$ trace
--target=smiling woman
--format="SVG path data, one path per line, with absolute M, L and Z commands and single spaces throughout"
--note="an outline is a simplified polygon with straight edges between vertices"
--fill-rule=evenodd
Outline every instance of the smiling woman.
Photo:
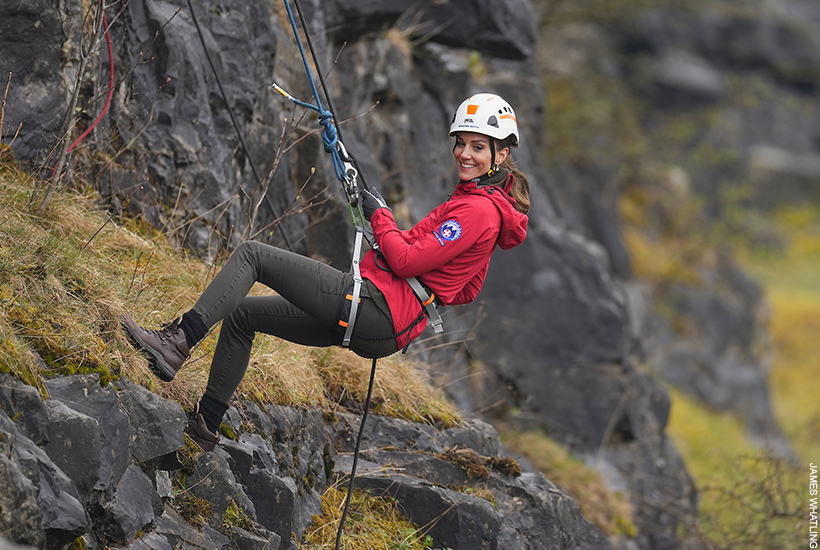
M 494 94 L 483 93 L 472 96 L 463 102 L 455 113 L 451 124 L 450 135 L 456 138 L 453 151 L 460 181 L 475 181 L 479 185 L 496 184 L 506 177 L 504 189 L 514 200 L 514 207 L 523 214 L 527 214 L 530 206 L 528 178 L 518 169 L 510 153 L 511 147 L 518 147 L 519 137 L 516 117 L 513 109 L 503 98 Z M 499 176 L 502 172 L 504 177 Z
M 522 243 L 526 236 L 529 206 L 528 181 L 512 163 L 510 151 L 520 141 L 513 107 L 495 94 L 478 94 L 465 100 L 454 115 L 450 133 L 456 140 L 454 154 L 460 180 L 448 201 L 433 210 L 407 232 L 399 229 L 383 196 L 374 188 L 360 192 L 364 217 L 370 222 L 378 248 L 367 251 L 359 266 L 363 280 L 356 319 L 346 315 L 353 301 L 353 275 L 303 256 L 255 241 L 242 242 L 190 311 L 160 330 L 145 330 L 127 315 L 123 322 L 135 346 L 145 355 L 153 372 L 163 380 L 171 381 L 209 329 L 224 319 L 205 392 L 186 431 L 204 450 L 213 450 L 219 439 L 217 431 L 229 401 L 245 375 L 256 333 L 270 334 L 298 344 L 317 347 L 342 345 L 346 327 L 353 325 L 348 347 L 363 358 L 381 358 L 406 348 L 424 329 L 431 308 L 468 303 L 478 297 L 495 248 L 509 249 Z M 270 296 L 246 296 L 257 281 L 277 292 Z M 414 284 L 426 292 L 423 300 Z
M 494 163 L 492 155 L 495 145 L 490 142 L 491 138 L 480 134 L 468 132 L 462 132 L 457 135 L 453 153 L 456 159 L 459 179 L 463 181 L 469 181 L 489 172 Z M 509 148 L 505 147 L 499 151 L 495 151 L 495 163 L 502 163 L 509 153 Z

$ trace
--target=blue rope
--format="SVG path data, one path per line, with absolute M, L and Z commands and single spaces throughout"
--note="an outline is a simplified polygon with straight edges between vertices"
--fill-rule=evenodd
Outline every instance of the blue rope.
M 306 55 L 289 2 L 284 0 L 286 8 L 293 31 L 313 94 L 316 99 L 317 106 L 307 103 L 287 95 L 288 99 L 301 106 L 312 110 L 318 113 L 319 121 L 323 129 L 322 139 L 325 151 L 331 155 L 335 172 L 339 181 L 344 182 L 346 175 L 341 157 L 336 146 L 338 142 L 338 132 L 331 112 L 323 108 L 320 98 Z

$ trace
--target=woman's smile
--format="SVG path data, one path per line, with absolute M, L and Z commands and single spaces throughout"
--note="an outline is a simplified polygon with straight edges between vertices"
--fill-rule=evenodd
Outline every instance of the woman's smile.
M 456 161 L 459 179 L 463 181 L 470 181 L 486 174 L 492 166 L 491 139 L 487 136 L 482 134 L 466 132 L 459 132 L 456 136 L 456 141 L 453 153 Z M 495 164 L 501 164 L 505 158 L 508 150 L 506 148 L 496 154 Z

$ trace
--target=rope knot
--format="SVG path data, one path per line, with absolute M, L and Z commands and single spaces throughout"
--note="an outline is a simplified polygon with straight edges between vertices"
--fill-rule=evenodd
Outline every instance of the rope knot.
M 333 122 L 333 116 L 331 112 L 324 109 L 319 115 L 319 121 L 323 128 L 323 134 L 322 138 L 325 151 L 332 154 L 335 150 L 338 139 L 335 125 Z

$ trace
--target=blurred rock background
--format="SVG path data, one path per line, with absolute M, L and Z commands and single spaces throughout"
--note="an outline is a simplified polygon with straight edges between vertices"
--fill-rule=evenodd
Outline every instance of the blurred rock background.
M 646 550 L 696 544 L 699 522 L 697 488 L 679 451 L 684 440 L 671 440 L 666 426 L 676 402 L 737 421 L 749 446 L 793 465 L 805 464 L 814 449 L 801 443 L 806 425 L 816 428 L 820 412 L 798 428 L 785 428 L 773 405 L 770 371 L 775 361 L 771 304 L 763 287 L 778 271 L 764 265 L 792 255 L 795 232 L 816 233 L 820 174 L 818 91 L 820 72 L 820 6 L 813 1 L 737 0 L 671 2 L 663 0 L 452 0 L 445 2 L 310 0 L 302 4 L 342 127 L 344 143 L 357 158 L 368 185 L 379 185 L 407 229 L 448 196 L 455 178 L 447 129 L 452 113 L 464 97 L 483 90 L 501 94 L 516 108 L 523 144 L 513 155 L 531 180 L 533 205 L 526 244 L 495 257 L 478 303 L 445 311 L 446 334 L 410 348 L 431 365 L 431 376 L 463 410 L 495 423 L 502 430 L 546 433 L 596 469 L 634 506 L 638 534 L 627 543 Z M 346 210 L 311 114 L 303 115 L 269 88 L 273 81 L 304 101 L 311 97 L 282 3 L 194 2 L 209 53 L 250 152 L 243 150 L 185 4 L 155 0 L 131 0 L 111 28 L 117 74 L 112 109 L 73 159 L 73 172 L 94 182 L 103 207 L 139 217 L 212 262 L 249 235 L 347 268 L 352 237 Z M 83 27 L 79 5 L 29 1 L 0 6 L 2 70 L 12 73 L 4 139 L 11 141 L 15 157 L 44 172 L 64 124 L 67 94 L 74 81 Z M 107 54 L 99 52 L 99 60 L 84 78 L 78 132 L 97 115 L 107 88 Z M 269 192 L 262 198 L 254 171 L 264 175 L 276 161 Z M 816 241 L 807 241 L 798 258 L 817 258 Z M 808 274 L 807 289 L 816 300 L 816 275 Z M 283 155 L 282 135 L 287 143 L 304 138 Z M 248 215 L 253 203 L 262 200 L 258 216 Z

